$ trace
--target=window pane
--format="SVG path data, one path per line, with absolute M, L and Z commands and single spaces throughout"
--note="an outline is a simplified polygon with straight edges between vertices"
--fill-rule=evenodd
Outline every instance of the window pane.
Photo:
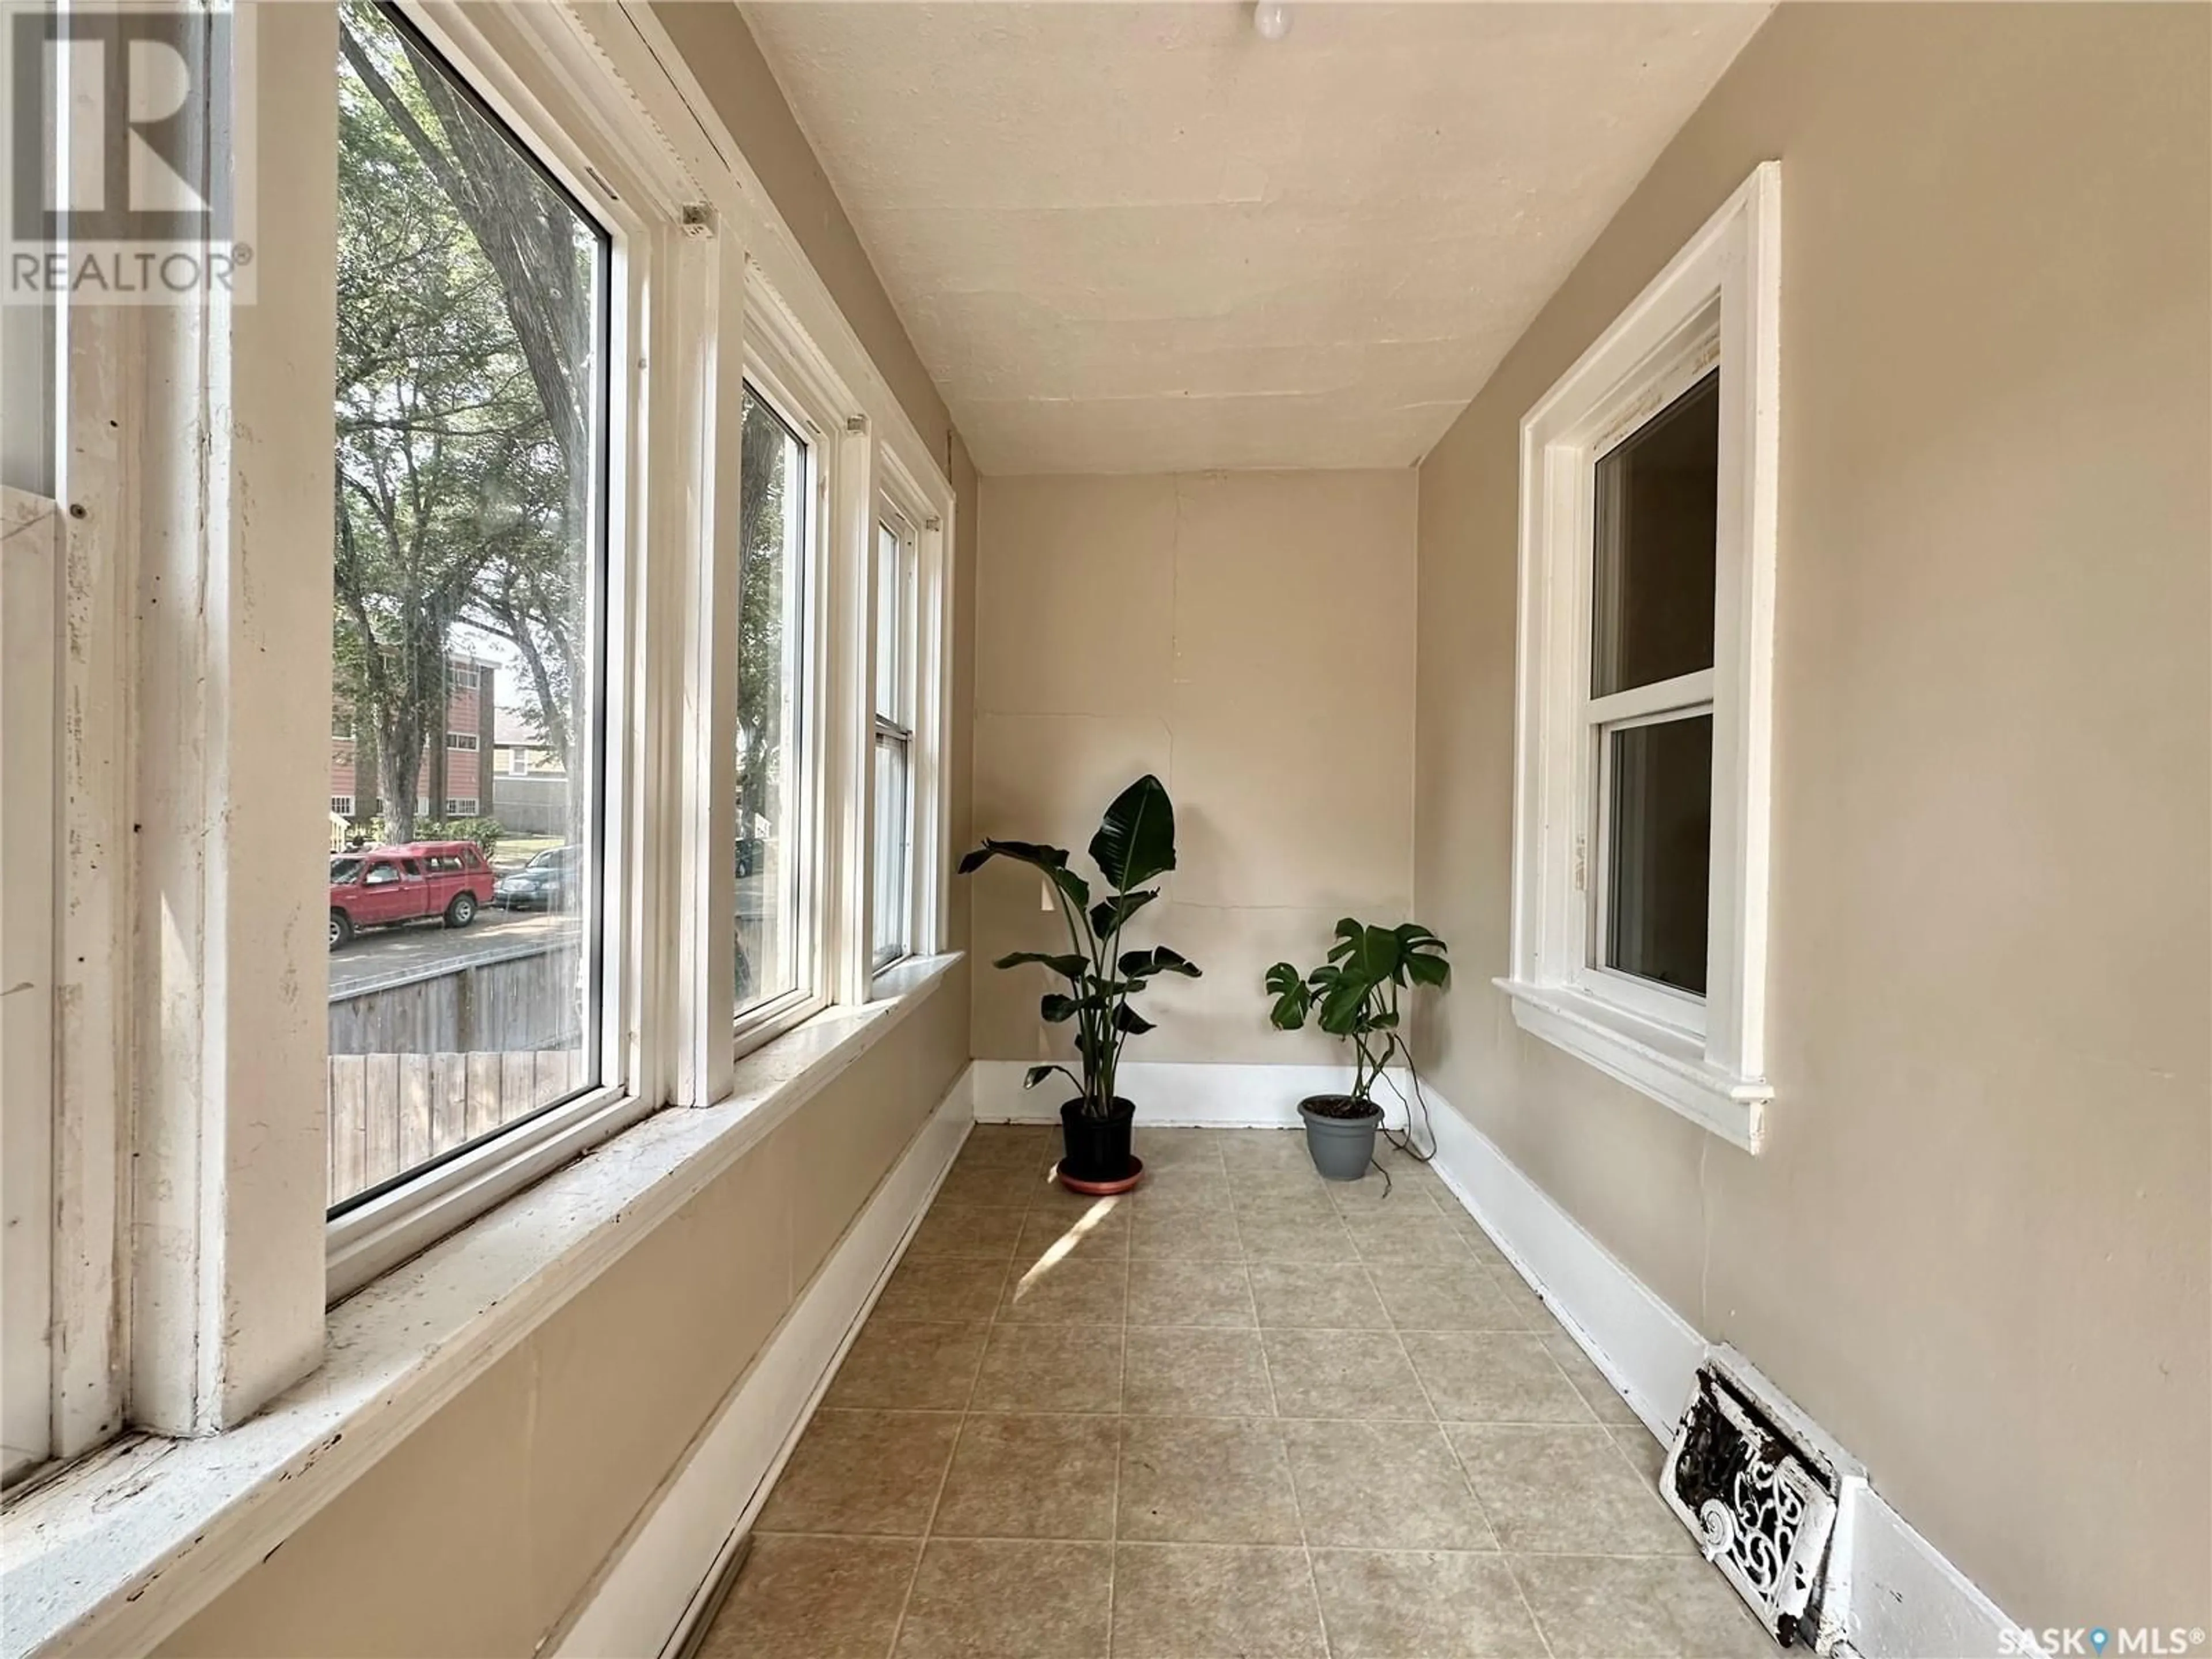
M 805 549 L 808 453 L 794 432 L 748 387 L 742 443 L 742 547 L 738 715 L 735 991 L 739 1012 L 799 988 L 799 821 L 798 696 L 801 676 L 799 611 Z
M 1612 811 L 1609 828 L 1605 963 L 1618 970 L 1703 995 L 1706 986 L 1711 787 L 1712 716 L 1707 713 L 1677 720 L 1613 730 L 1607 733 Z
M 1713 371 L 1597 463 L 1595 485 L 1595 565 L 1593 607 L 1592 695 L 1601 696 L 1713 666 L 1719 371 Z
M 890 524 L 879 524 L 876 565 L 875 713 L 897 725 L 908 726 L 905 691 L 908 624 L 908 589 L 906 548 L 897 530 Z
M 340 1206 L 537 1113 L 598 1080 L 596 975 L 589 939 L 602 769 L 599 711 L 605 237 L 422 41 L 377 6 L 351 3 L 340 11 L 337 428 L 331 853 L 330 877 L 330 1201 Z M 487 763 L 499 741 L 536 744 L 546 763 L 527 781 L 494 776 Z
M 877 818 L 872 874 L 873 925 L 872 959 L 878 969 L 908 954 L 908 878 L 910 840 L 910 741 L 880 731 L 876 737 L 873 774 Z
M 911 777 L 914 641 L 914 542 L 897 523 L 879 521 L 875 562 L 875 740 L 872 864 L 872 960 L 879 969 L 910 951 Z

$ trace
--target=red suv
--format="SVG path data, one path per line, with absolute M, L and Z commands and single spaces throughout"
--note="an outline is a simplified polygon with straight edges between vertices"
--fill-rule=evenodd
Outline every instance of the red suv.
M 329 946 L 334 951 L 347 944 L 358 928 L 441 917 L 448 927 L 465 927 L 492 898 L 495 876 L 477 845 L 470 842 L 447 841 L 377 847 L 331 858 L 329 896 Z

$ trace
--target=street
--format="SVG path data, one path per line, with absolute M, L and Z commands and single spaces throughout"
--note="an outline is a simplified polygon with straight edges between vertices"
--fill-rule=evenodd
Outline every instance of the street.
M 330 958 L 330 994 L 333 1000 L 398 975 L 460 965 L 472 958 L 503 953 L 515 945 L 540 940 L 548 944 L 574 936 L 579 926 L 574 915 L 539 912 L 515 913 L 485 908 L 467 928 L 450 929 L 435 921 L 414 922 L 397 927 L 366 929 Z

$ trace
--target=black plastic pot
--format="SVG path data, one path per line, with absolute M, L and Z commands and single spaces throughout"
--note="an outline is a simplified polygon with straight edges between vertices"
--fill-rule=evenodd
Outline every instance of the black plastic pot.
M 1117 1182 L 1129 1178 L 1136 1170 L 1131 1147 L 1134 1106 L 1128 1100 L 1116 1097 L 1106 1117 L 1087 1115 L 1081 1099 L 1066 1102 L 1060 1109 L 1064 1145 L 1063 1173 L 1079 1181 L 1095 1183 Z

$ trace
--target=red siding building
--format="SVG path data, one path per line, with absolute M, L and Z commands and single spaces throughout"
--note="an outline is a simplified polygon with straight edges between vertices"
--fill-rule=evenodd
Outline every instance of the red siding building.
M 448 659 L 447 716 L 441 741 L 427 742 L 417 775 L 417 814 L 434 818 L 493 816 L 491 758 L 495 747 L 495 665 L 472 659 Z M 338 703 L 333 708 L 329 810 L 332 815 L 359 823 L 380 814 L 372 734 L 356 727 L 350 708 Z

